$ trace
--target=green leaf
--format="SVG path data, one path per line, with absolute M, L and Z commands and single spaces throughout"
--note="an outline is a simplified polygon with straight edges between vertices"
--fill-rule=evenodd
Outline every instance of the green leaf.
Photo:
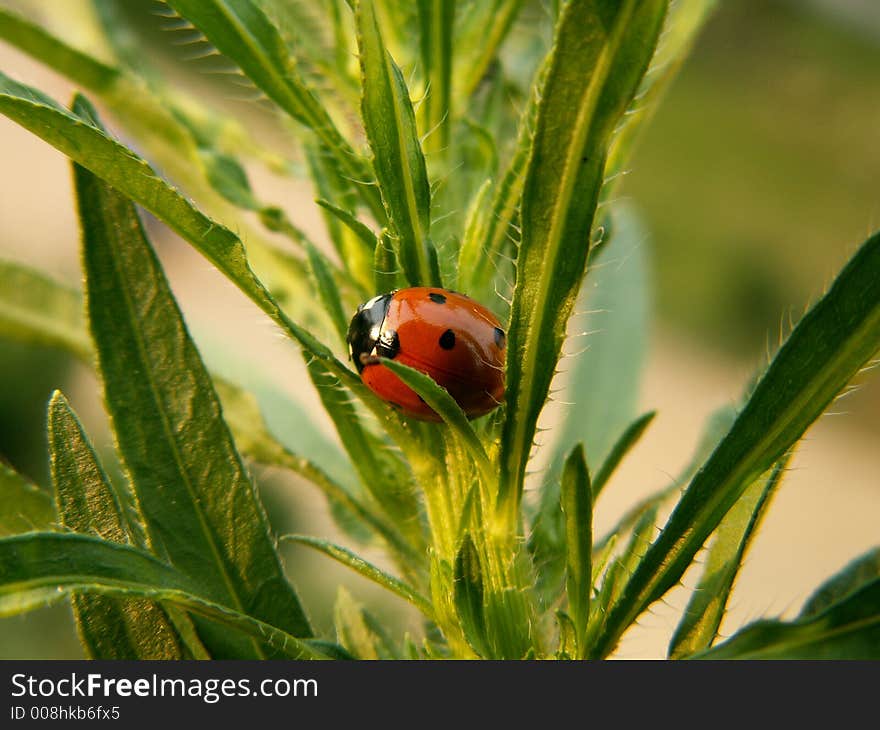
M 374 255 L 374 291 L 381 293 L 388 293 L 398 288 L 398 281 L 399 269 L 393 243 L 387 230 L 383 229 L 376 244 Z
M 768 368 L 725 438 L 693 479 L 662 532 L 639 567 L 595 648 L 597 656 L 609 653 L 622 633 L 645 608 L 675 585 L 709 535 L 750 484 L 782 456 L 792 446 L 880 347 L 880 233 L 866 241 L 837 277 L 827 294 L 801 319 Z
M 215 373 L 212 380 L 222 402 L 224 416 L 239 450 L 254 460 L 290 469 L 311 482 L 324 492 L 333 505 L 356 515 L 359 520 L 380 534 L 402 554 L 411 549 L 393 529 L 383 522 L 349 492 L 351 485 L 341 482 L 350 467 L 344 454 L 331 441 L 322 438 L 320 429 L 313 425 L 302 426 L 309 421 L 305 412 L 298 410 L 296 404 L 274 392 L 264 392 L 263 401 L 271 407 L 278 433 L 296 432 L 297 452 L 281 443 L 266 422 L 259 405 L 252 394 Z M 41 273 L 15 263 L 0 260 L 0 320 L 0 335 L 28 343 L 43 343 L 55 346 L 80 358 L 89 366 L 93 365 L 94 355 L 83 315 L 83 305 L 81 293 L 45 277 Z M 16 523 L 17 527 L 9 532 L 23 532 L 31 523 Z M 340 526 L 346 530 L 353 522 L 353 518 Z M 32 524 L 41 528 L 50 526 L 47 522 Z M 360 540 L 363 535 L 361 530 L 353 536 Z M 310 453 L 311 459 L 304 458 L 300 453 Z M 7 511 L 7 519 L 12 519 L 13 511 Z
M 459 286 L 465 291 L 470 291 L 486 299 L 491 295 L 490 286 L 499 270 L 504 271 L 507 258 L 512 258 L 511 252 L 520 241 L 518 222 L 523 187 L 530 157 L 540 94 L 533 92 L 521 116 L 514 150 L 510 160 L 494 191 L 490 205 L 477 210 L 459 252 Z
M 528 547 L 539 570 L 536 588 L 544 603 L 548 604 L 553 601 L 561 587 L 565 556 L 565 534 L 560 492 L 560 483 L 558 479 L 543 485 L 537 512 L 533 520 Z M 654 412 L 649 412 L 630 424 L 616 442 L 605 462 L 591 481 L 592 501 L 595 502 L 607 480 L 627 452 L 638 440 L 654 416 Z M 623 533 L 634 525 L 646 510 L 681 486 L 681 481 L 676 481 L 661 493 L 637 505 L 628 514 L 609 534 Z M 597 546 L 605 545 L 607 538 Z
M 132 34 L 119 23 L 119 9 L 113 3 L 95 2 L 96 18 L 83 18 L 83 37 L 92 33 L 99 37 L 103 30 L 123 65 L 109 65 L 68 44 L 41 27 L 20 16 L 0 8 L 0 37 L 71 80 L 77 85 L 98 95 L 124 127 L 158 158 L 168 174 L 193 186 L 204 187 L 205 181 L 222 196 L 236 205 L 249 209 L 257 206 L 241 167 L 229 154 L 224 137 L 232 137 L 237 152 L 244 146 L 250 152 L 255 145 L 232 119 L 204 109 L 191 97 L 183 98 L 163 86 L 163 80 L 143 60 L 145 50 L 132 41 Z
M 591 603 L 590 622 L 585 643 L 589 652 L 597 637 L 606 626 L 609 615 L 617 604 L 638 563 L 642 559 L 654 533 L 658 509 L 654 506 L 644 511 L 633 528 L 628 543 L 621 554 L 613 558 L 603 576 L 601 590 Z
M 48 422 L 50 461 L 59 519 L 62 526 L 77 533 L 90 534 L 108 541 L 123 544 L 131 544 L 131 538 L 119 500 L 75 414 L 62 394 L 56 391 L 50 400 Z M 90 659 L 186 659 L 186 654 L 172 622 L 161 607 L 154 602 L 143 600 L 121 600 L 105 596 L 88 596 L 75 593 L 71 596 L 74 615 L 81 641 Z
M 487 633 L 488 629 L 484 612 L 484 596 L 483 573 L 478 554 L 470 534 L 466 534 L 456 556 L 454 568 L 454 604 L 465 636 L 472 649 L 482 657 L 492 657 Z
M 592 502 L 590 478 L 582 446 L 578 445 L 572 452 L 566 462 L 563 472 L 561 486 L 561 504 L 565 519 L 566 551 L 566 589 L 571 619 L 575 628 L 577 658 L 583 658 L 587 651 L 585 640 L 590 609 L 590 596 L 592 589 L 591 553 L 592 549 Z
M 382 364 L 399 377 L 402 382 L 422 397 L 427 405 L 434 410 L 457 436 L 475 463 L 486 485 L 494 485 L 496 477 L 482 442 L 458 404 L 446 390 L 440 386 L 429 376 L 402 363 L 386 358 L 382 358 Z
M 32 533 L 0 540 L 0 616 L 9 616 L 33 610 L 73 592 L 110 596 L 121 599 L 144 599 L 171 603 L 218 623 L 240 635 L 271 647 L 274 654 L 291 659 L 324 658 L 322 652 L 278 628 L 214 602 L 203 593 L 204 585 L 196 578 L 188 577 L 142 550 L 74 533 Z
M 75 179 L 83 231 L 83 254 L 89 322 L 97 351 L 106 400 L 122 459 L 132 480 L 154 549 L 187 574 L 201 576 L 215 601 L 296 635 L 309 637 L 311 630 L 296 596 L 284 576 L 263 511 L 221 415 L 219 401 L 131 202 L 81 167 L 75 165 Z
M 434 153 L 446 153 L 450 142 L 449 132 L 453 116 L 452 101 L 453 34 L 456 11 L 456 0 L 418 0 L 419 37 L 422 72 L 425 79 L 426 95 L 423 103 L 427 151 Z
M 373 530 L 403 555 L 412 557 L 412 549 L 394 528 L 375 513 L 371 505 L 365 504 L 358 495 L 352 494 L 350 487 L 336 480 L 312 460 L 294 452 L 277 440 L 266 423 L 258 403 L 253 395 L 221 378 L 214 376 L 214 386 L 222 403 L 224 419 L 232 432 L 237 448 L 255 461 L 289 469 L 310 482 L 323 492 L 333 507 L 331 511 L 339 527 L 356 539 L 363 540 L 364 526 Z M 335 458 L 340 462 L 346 462 L 344 455 L 334 450 L 325 458 Z M 313 453 L 324 447 L 319 446 L 310 448 L 308 444 L 302 443 L 303 453 Z M 344 517 L 340 517 L 340 510 L 344 513 Z
M 656 411 L 651 411 L 644 414 L 631 423 L 624 431 L 615 443 L 602 465 L 596 473 L 596 476 L 592 483 L 593 487 L 594 499 L 598 498 L 603 488 L 623 459 L 639 440 L 656 415 Z
M 746 626 L 727 641 L 693 658 L 702 659 L 790 659 L 811 660 L 844 659 L 880 659 L 880 579 L 875 578 L 818 613 L 787 622 L 772 620 L 762 620 Z
M 804 619 L 816 616 L 870 582 L 880 578 L 880 547 L 876 547 L 849 563 L 845 568 L 822 584 L 810 597 L 805 603 L 798 618 Z
M 366 561 L 348 549 L 325 540 L 303 535 L 283 535 L 281 541 L 305 545 L 325 554 L 350 568 L 369 580 L 378 584 L 407 601 L 417 608 L 428 618 L 433 617 L 433 609 L 429 601 L 404 582 Z
M 408 467 L 388 445 L 366 428 L 360 415 L 336 376 L 332 373 L 318 360 L 311 359 L 306 362 L 309 375 L 318 392 L 325 409 L 333 421 L 341 441 L 365 488 L 393 521 L 415 545 L 422 545 L 424 540 L 419 513 L 419 505 L 411 473 Z
M 351 275 L 365 290 L 369 292 L 372 275 L 370 256 L 375 244 L 375 235 L 369 227 L 359 221 L 356 216 L 357 200 L 351 191 L 351 183 L 340 174 L 329 155 L 318 146 L 305 140 L 304 145 L 309 174 L 313 183 L 318 205 L 322 206 L 322 216 L 329 235 L 342 264 Z M 374 243 L 368 243 L 370 236 Z
M 47 492 L 32 483 L 0 459 L 0 537 L 26 532 L 51 529 L 56 520 L 55 512 L 51 497 Z
M 373 395 L 353 372 L 336 359 L 328 348 L 288 317 L 250 269 L 241 241 L 230 231 L 205 216 L 175 190 L 159 178 L 145 162 L 111 138 L 98 126 L 95 112 L 81 96 L 76 99 L 76 114 L 66 111 L 40 92 L 17 83 L 0 73 L 0 111 L 38 135 L 147 209 L 174 229 L 204 255 L 264 312 L 307 351 L 320 360 L 354 393 L 364 401 L 402 448 L 413 446 L 413 441 L 392 410 Z M 278 251 L 269 258 L 278 265 L 284 265 L 285 256 Z
M 455 65 L 453 82 L 455 98 L 465 99 L 472 94 L 486 74 L 492 61 L 497 57 L 499 48 L 508 34 L 519 11 L 523 4 L 522 0 L 483 0 L 479 2 L 463 3 L 462 16 L 456 38 L 454 61 Z
M 659 104 L 660 99 L 677 75 L 701 29 L 713 10 L 719 5 L 718 0 L 680 0 L 670 4 L 663 31 L 650 67 L 646 74 L 636 98 L 628 111 L 612 145 L 606 169 L 608 184 L 602 192 L 603 199 L 613 199 L 622 181 L 622 174 L 630 158 L 640 132 L 650 120 Z
M 347 227 L 363 245 L 365 251 L 372 252 L 376 246 L 377 240 L 376 234 L 365 224 L 359 220 L 350 212 L 332 204 L 328 201 L 323 199 L 318 199 L 315 202 Z
M 341 344 L 345 344 L 350 318 L 344 310 L 340 293 L 333 276 L 332 267 L 325 255 L 321 252 L 310 242 L 306 240 L 305 245 L 310 268 L 316 285 L 317 292 L 321 302 L 335 329 Z
M 66 350 L 87 361 L 91 358 L 92 350 L 85 328 L 81 295 L 75 290 L 59 283 L 32 269 L 13 262 L 0 260 L 0 336 L 27 342 L 52 346 Z
M 660 506 L 678 492 L 689 482 L 729 430 L 738 414 L 734 406 L 722 406 L 711 415 L 705 425 L 697 446 L 689 462 L 670 484 L 660 489 L 653 494 L 633 505 L 597 543 L 595 548 L 600 549 L 612 543 L 617 534 L 625 533 L 633 527 L 647 510 Z
M 76 100 L 76 112 L 69 112 L 38 91 L 18 83 L 0 73 L 0 112 L 36 134 L 134 200 L 142 205 L 190 242 L 232 281 L 256 301 L 265 305 L 269 297 L 248 266 L 243 245 L 235 235 L 201 213 L 177 191 L 158 177 L 148 164 L 96 126 L 96 113 L 81 96 Z
M 694 591 L 670 643 L 669 658 L 680 659 L 707 649 L 715 642 L 725 612 L 733 584 L 741 566 L 746 551 L 760 524 L 787 466 L 789 458 L 785 456 L 773 469 L 771 474 L 760 478 L 747 489 L 717 527 L 713 543 L 708 552 L 701 578 Z
M 500 504 L 511 521 L 518 512 L 527 463 L 539 415 L 545 402 L 566 332 L 566 326 L 586 268 L 590 237 L 610 136 L 634 94 L 653 53 L 666 8 L 666 0 L 617 1 L 571 0 L 563 9 L 539 105 L 535 136 L 522 197 L 522 232 L 508 338 L 506 417 L 502 437 Z
M 633 446 L 651 420 L 647 414 L 633 421 L 644 359 L 648 317 L 647 267 L 642 230 L 630 208 L 621 208 L 616 216 L 611 240 L 602 250 L 588 273 L 588 287 L 582 290 L 578 308 L 587 314 L 572 319 L 569 330 L 587 332 L 584 350 L 575 356 L 567 381 L 560 394 L 560 400 L 571 405 L 555 437 L 541 494 L 541 529 L 550 536 L 562 534 L 559 528 L 549 528 L 549 522 L 555 519 L 558 523 L 558 477 L 565 455 L 579 439 L 583 439 L 591 462 L 602 465 L 593 479 L 594 501 L 628 449 Z M 616 442 L 612 441 L 616 432 L 621 434 Z
M 397 255 L 410 286 L 440 286 L 439 273 L 432 264 L 432 244 L 429 237 L 431 198 L 426 166 L 416 126 L 412 104 L 402 75 L 384 45 L 372 0 L 359 0 L 356 12 L 363 92 L 361 110 L 366 132 L 373 154 L 373 164 L 384 204 L 396 235 Z
M 99 89 L 109 88 L 118 83 L 120 74 L 119 70 L 64 43 L 55 37 L 43 27 L 31 22 L 26 18 L 5 8 L 0 7 L 0 38 L 53 67 L 61 71 L 78 85 L 88 88 Z
M 335 162 L 350 180 L 365 184 L 356 185 L 359 194 L 374 216 L 381 221 L 383 210 L 374 188 L 368 184 L 371 176 L 365 160 L 355 153 L 336 127 L 326 110 L 297 70 L 295 61 L 289 54 L 281 36 L 257 3 L 250 0 L 168 0 L 168 4 L 189 21 L 224 55 L 233 60 L 260 90 L 293 118 L 313 131 L 322 144 L 333 156 Z
M 344 587 L 340 586 L 337 593 L 337 597 L 334 607 L 334 622 L 339 642 L 358 659 L 372 660 L 400 658 L 395 655 L 388 639 L 376 621 L 358 604 Z

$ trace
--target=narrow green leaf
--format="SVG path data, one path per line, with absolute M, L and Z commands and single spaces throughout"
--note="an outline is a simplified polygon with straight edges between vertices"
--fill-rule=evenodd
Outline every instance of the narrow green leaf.
M 463 10 L 463 16 L 457 33 L 454 58 L 455 65 L 454 84 L 454 97 L 464 99 L 471 95 L 485 75 L 491 63 L 497 56 L 499 48 L 507 36 L 519 11 L 523 4 L 522 0 L 485 0 L 466 4 Z
M 651 118 L 663 94 L 677 75 L 699 32 L 714 9 L 719 5 L 718 0 L 679 0 L 670 4 L 663 31 L 654 57 L 637 95 L 627 113 L 610 150 L 606 171 L 608 183 L 602 193 L 603 200 L 613 199 L 621 183 L 623 173 L 637 141 L 639 134 Z
M 56 391 L 50 399 L 48 421 L 50 461 L 59 519 L 62 526 L 77 533 L 94 535 L 108 541 L 123 544 L 131 544 L 131 538 L 119 500 L 75 414 L 62 394 Z M 176 659 L 187 658 L 182 643 L 173 624 L 160 605 L 146 600 L 123 601 L 105 596 L 88 596 L 75 593 L 71 596 L 74 615 L 81 641 L 88 655 L 96 659 Z
M 306 459 L 280 442 L 266 423 L 259 405 L 250 392 L 215 374 L 212 379 L 222 403 L 224 416 L 239 450 L 256 461 L 291 469 L 320 488 L 334 505 L 339 505 L 380 534 L 403 555 L 410 549 L 399 535 L 350 494 L 350 486 L 339 481 L 350 467 L 344 454 L 330 440 L 321 438 L 321 430 L 313 425 L 302 427 L 308 420 L 307 414 L 296 410 L 296 404 L 272 392 L 263 399 L 280 408 L 296 427 L 296 440 L 300 453 L 309 453 L 312 458 Z M 83 316 L 83 305 L 81 293 L 45 277 L 40 272 L 14 263 L 0 260 L 0 328 L 0 335 L 28 343 L 43 343 L 55 346 L 79 358 L 90 367 L 93 363 L 94 355 Z M 16 523 L 17 527 L 9 532 L 22 532 L 31 527 L 47 528 L 50 522 Z M 14 513 L 7 510 L 4 517 L 10 521 Z M 291 432 L 291 428 L 281 428 L 281 432 Z M 51 498 L 46 494 L 46 498 L 51 509 Z M 354 538 L 363 538 L 360 531 Z
M 378 293 L 388 293 L 398 288 L 399 269 L 393 243 L 387 230 L 383 229 L 376 244 L 374 255 L 374 291 Z
M 491 656 L 487 633 L 488 629 L 484 612 L 484 595 L 483 574 L 478 554 L 470 535 L 466 534 L 456 556 L 454 568 L 454 604 L 465 636 L 472 649 L 483 658 Z
M 360 0 L 357 5 L 356 16 L 363 91 L 361 111 L 367 136 L 373 153 L 373 164 L 384 204 L 395 233 L 397 247 L 396 254 L 410 285 L 440 286 L 438 271 L 432 266 L 432 244 L 429 237 L 431 198 L 426 166 L 416 126 L 413 108 L 403 76 L 385 47 L 375 13 L 373 0 Z
M 332 267 L 325 255 L 310 242 L 306 241 L 305 245 L 310 269 L 314 278 L 318 295 L 339 337 L 341 345 L 345 343 L 350 318 L 344 310 L 340 293 L 333 276 Z
M 575 626 L 570 616 L 562 610 L 556 611 L 556 617 L 558 628 L 558 646 L 556 656 L 557 659 L 572 659 L 577 657 L 577 643 Z
M 289 469 L 310 482 L 322 491 L 335 509 L 330 509 L 339 527 L 355 539 L 363 540 L 364 526 L 384 538 L 401 555 L 414 559 L 412 549 L 402 536 L 357 495 L 352 493 L 350 487 L 336 480 L 312 460 L 294 452 L 277 440 L 272 433 L 254 396 L 229 382 L 214 376 L 214 386 L 222 403 L 224 418 L 230 429 L 239 450 L 255 461 Z M 333 449 L 327 459 L 334 458 L 350 468 L 344 455 Z M 308 448 L 304 443 L 304 452 L 312 454 L 319 449 Z M 348 514 L 340 518 L 340 511 Z
M 482 442 L 458 404 L 446 390 L 440 386 L 429 376 L 411 367 L 387 358 L 382 358 L 382 364 L 395 374 L 409 387 L 422 397 L 427 405 L 435 411 L 456 434 L 464 447 L 473 459 L 486 485 L 494 484 L 496 478 Z
M 332 204 L 328 201 L 323 199 L 318 199 L 315 202 L 347 227 L 363 245 L 366 251 L 372 252 L 376 246 L 377 240 L 376 234 L 365 224 L 359 220 L 350 212 Z
M 417 608 L 429 619 L 433 616 L 433 609 L 429 601 L 414 589 L 399 579 L 378 568 L 346 548 L 321 539 L 303 535 L 283 535 L 281 541 L 305 545 L 325 554 L 350 568 L 369 580 L 378 584 L 407 601 Z
M 372 276 L 370 255 L 374 246 L 375 234 L 356 218 L 357 199 L 351 190 L 351 183 L 342 176 L 330 157 L 321 147 L 304 139 L 304 145 L 309 174 L 312 180 L 318 204 L 322 206 L 322 216 L 329 235 L 342 264 L 350 274 L 368 292 Z M 373 238 L 373 244 L 366 243 L 362 237 Z
M 831 577 L 816 590 L 805 603 L 798 618 L 804 619 L 816 616 L 824 611 L 833 604 L 842 600 L 865 585 L 880 578 L 880 547 L 876 547 L 851 562 L 838 573 Z
M 590 608 L 590 596 L 592 589 L 592 506 L 591 485 L 583 448 L 580 444 L 572 451 L 564 467 L 561 485 L 561 504 L 565 519 L 566 549 L 566 590 L 571 618 L 575 628 L 577 658 L 583 658 L 587 651 L 585 641 Z
M 96 126 L 96 113 L 82 97 L 77 97 L 75 104 L 77 113 L 68 112 L 40 92 L 17 83 L 0 73 L 0 111 L 41 137 L 164 221 L 203 254 L 264 312 L 307 351 L 320 360 L 373 411 L 402 448 L 413 445 L 413 441 L 392 410 L 373 395 L 353 372 L 336 359 L 328 348 L 287 316 L 250 268 L 240 240 L 230 231 L 208 218 L 165 182 L 143 161 Z M 284 265 L 284 256 L 278 251 L 269 257 L 279 265 Z
M 120 599 L 143 599 L 171 603 L 211 620 L 239 634 L 271 647 L 273 654 L 292 659 L 324 658 L 323 652 L 278 628 L 214 602 L 203 594 L 205 586 L 199 579 L 188 577 L 142 550 L 89 536 L 72 533 L 31 533 L 0 540 L 0 616 L 11 616 L 39 608 L 72 592 L 111 596 Z
M 880 349 L 880 233 L 867 240 L 838 276 L 827 294 L 802 318 L 775 357 L 725 438 L 693 479 L 656 542 L 651 546 L 595 649 L 599 656 L 609 653 L 622 633 L 645 608 L 676 584 L 704 542 L 745 489 L 783 455 L 796 442 L 867 361 Z
M 50 530 L 57 519 L 50 494 L 35 485 L 1 460 L 0 461 L 0 537 L 38 530 Z
M 85 330 L 82 299 L 78 292 L 51 279 L 39 272 L 14 262 L 0 260 L 0 336 L 32 343 L 49 345 L 66 350 L 85 360 L 91 358 L 91 346 Z
M 306 361 L 309 375 L 318 392 L 325 409 L 333 421 L 338 434 L 351 462 L 359 475 L 363 486 L 413 543 L 418 546 L 423 544 L 418 500 L 410 469 L 388 445 L 366 428 L 362 418 L 336 376 L 332 373 L 318 360 L 312 359 Z
M 249 209 L 256 207 L 243 170 L 229 154 L 231 150 L 255 152 L 266 158 L 271 156 L 251 140 L 242 127 L 230 118 L 205 109 L 191 97 L 183 98 L 164 86 L 163 78 L 144 62 L 144 49 L 132 40 L 134 34 L 120 26 L 118 9 L 114 3 L 94 2 L 98 23 L 87 15 L 83 20 L 83 37 L 104 32 L 120 60 L 120 65 L 109 65 L 72 46 L 25 18 L 0 7 L 0 37 L 71 80 L 77 85 L 98 95 L 128 132 L 160 160 L 167 173 L 191 186 L 197 179 L 199 186 L 206 182 L 231 203 Z
M 31 22 L 25 17 L 0 6 L 0 39 L 12 44 L 32 56 L 41 60 L 56 69 L 61 70 L 75 83 L 86 88 L 97 89 L 106 89 L 118 82 L 119 70 L 64 43 L 41 26 Z
M 692 658 L 707 659 L 786 659 L 815 660 L 842 659 L 851 660 L 880 659 L 880 578 L 875 578 L 818 613 L 787 622 L 772 620 L 759 621 L 745 627 L 727 641 Z
M 560 482 L 557 476 L 557 481 L 545 482 L 542 488 L 537 511 L 533 520 L 528 546 L 538 570 L 536 588 L 544 603 L 551 604 L 561 587 L 565 562 L 565 539 L 564 516 L 561 508 Z M 638 440 L 654 416 L 654 412 L 649 412 L 630 424 L 616 442 L 608 457 L 591 482 L 592 500 L 596 500 L 608 478 L 628 451 Z M 609 534 L 623 533 L 634 525 L 647 509 L 654 505 L 661 497 L 652 497 L 636 506 Z M 664 496 L 671 494 L 674 488 L 680 487 L 681 482 L 677 481 L 661 492 Z M 605 544 L 607 538 L 599 543 L 597 548 Z
M 789 458 L 785 456 L 773 469 L 771 474 L 760 478 L 747 489 L 717 527 L 713 543 L 708 552 L 701 578 L 694 591 L 670 643 L 669 658 L 680 659 L 707 649 L 715 642 L 735 579 L 741 566 L 745 553 L 755 534 L 786 469 Z
M 615 449 L 627 443 L 627 429 L 634 429 L 640 437 L 638 419 L 634 422 L 646 349 L 650 316 L 648 262 L 646 247 L 647 235 L 633 208 L 618 205 L 614 210 L 610 238 L 592 262 L 576 307 L 584 314 L 573 316 L 568 328 L 572 345 L 581 351 L 572 356 L 566 381 L 559 395 L 561 402 L 575 404 L 566 409 L 564 421 L 556 436 L 549 462 L 549 478 L 557 476 L 563 460 L 573 444 L 583 440 L 590 463 L 617 467 L 611 460 Z M 610 472 L 600 475 L 601 470 L 596 472 L 593 486 L 597 496 Z
M 647 510 L 658 507 L 680 491 L 693 477 L 734 423 L 738 410 L 732 406 L 722 406 L 708 418 L 696 448 L 689 462 L 669 485 L 664 487 L 632 506 L 596 544 L 596 549 L 603 548 L 614 540 L 615 536 L 629 531 Z
M 375 660 L 396 658 L 386 636 L 378 624 L 344 587 L 340 586 L 337 592 L 337 597 L 334 607 L 334 621 L 338 641 L 355 657 L 362 660 Z
M 519 242 L 519 232 L 518 221 L 520 212 L 522 192 L 531 152 L 539 99 L 539 93 L 533 92 L 521 116 L 514 151 L 496 187 L 487 210 L 483 210 L 479 227 L 480 237 L 466 237 L 459 252 L 459 272 L 461 288 L 487 298 L 495 292 L 490 292 L 490 286 L 499 271 L 506 272 L 506 260 L 513 257 L 512 253 Z
M 324 107 L 302 78 L 280 35 L 258 4 L 252 0 L 168 0 L 170 6 L 195 25 L 220 52 L 234 61 L 260 90 L 293 118 L 313 131 L 322 144 L 333 156 L 335 162 L 356 185 L 357 191 L 377 220 L 383 220 L 383 210 L 377 194 L 370 182 L 369 168 L 364 159 L 355 153 L 339 131 Z
M 0 112 L 36 134 L 153 213 L 190 242 L 246 293 L 257 299 L 267 299 L 268 295 L 256 279 L 248 266 L 243 246 L 235 234 L 206 217 L 178 192 L 158 177 L 148 164 L 94 125 L 95 112 L 81 97 L 77 99 L 76 113 L 67 111 L 39 92 L 16 82 L 0 72 Z
M 628 542 L 621 554 L 613 558 L 604 573 L 600 590 L 592 602 L 590 620 L 585 644 L 590 652 L 596 639 L 602 632 L 613 609 L 619 602 L 621 596 L 636 567 L 643 556 L 655 532 L 658 507 L 654 506 L 645 511 L 634 526 Z
M 184 572 L 202 577 L 216 601 L 298 636 L 310 636 L 310 627 L 294 592 L 286 580 L 270 536 L 266 518 L 221 415 L 219 401 L 131 202 L 81 167 L 75 165 L 75 179 L 83 231 L 83 256 L 90 330 L 97 349 L 105 396 L 121 455 L 134 486 L 154 549 Z
M 632 98 L 653 53 L 666 8 L 666 0 L 615 1 L 571 0 L 563 9 L 539 106 L 535 135 L 522 198 L 522 232 L 508 338 L 506 417 L 502 437 L 500 504 L 511 521 L 518 512 L 527 463 L 538 418 L 546 398 L 587 261 L 592 226 L 611 132 Z
M 433 153 L 444 153 L 449 147 L 451 121 L 453 117 L 452 98 L 453 33 L 456 13 L 456 0 L 418 0 L 419 37 L 422 72 L 426 82 L 426 96 L 423 103 L 427 151 Z
M 595 478 L 592 483 L 593 487 L 593 498 L 596 499 L 601 493 L 602 489 L 628 452 L 636 445 L 644 432 L 656 416 L 656 411 L 651 411 L 642 415 L 629 425 L 614 444 L 609 454 L 597 472 Z
M 385 628 L 376 616 L 366 609 L 362 607 L 361 612 L 364 623 L 367 628 L 373 635 L 373 641 L 377 654 L 380 659 L 394 659 L 399 660 L 404 658 Z
M 487 178 L 479 188 L 471 201 L 465 220 L 462 239 L 459 249 L 455 285 L 465 291 L 471 292 L 482 298 L 482 290 L 476 291 L 471 283 L 474 279 L 474 268 L 485 254 L 484 247 L 486 229 L 489 223 L 490 214 L 488 210 L 494 182 Z

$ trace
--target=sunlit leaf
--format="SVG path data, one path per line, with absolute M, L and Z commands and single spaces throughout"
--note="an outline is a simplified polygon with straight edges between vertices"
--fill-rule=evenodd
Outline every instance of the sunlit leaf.
M 221 415 L 219 402 L 207 372 L 188 333 L 158 261 L 144 235 L 132 203 L 82 167 L 75 166 L 75 179 L 83 231 L 83 255 L 89 325 L 97 351 L 106 402 L 123 462 L 133 482 L 153 548 L 184 572 L 201 577 L 214 600 L 304 638 L 312 632 L 292 588 L 285 578 L 269 533 L 265 515 Z
M 784 473 L 789 459 L 784 458 L 766 478 L 760 478 L 746 490 L 718 526 L 713 542 L 708 552 L 702 574 L 670 643 L 669 656 L 674 659 L 682 658 L 709 648 L 716 639 L 734 582 L 742 564 L 745 553 L 755 534 Z
M 132 544 L 125 514 L 116 493 L 102 467 L 78 419 L 61 393 L 56 391 L 49 404 L 48 427 L 51 470 L 60 524 L 64 527 L 78 533 L 94 535 L 108 541 L 123 544 Z M 73 612 L 82 644 L 90 657 L 100 659 L 180 659 L 188 656 L 174 625 L 160 605 L 143 599 L 125 601 L 107 596 L 91 596 L 74 593 L 72 597 Z
M 675 585 L 709 535 L 749 485 L 790 449 L 868 360 L 880 349 L 880 233 L 865 242 L 836 278 L 829 291 L 802 318 L 774 358 L 730 430 L 690 484 L 657 540 L 652 544 L 593 651 L 599 657 L 612 650 L 623 632 L 641 612 Z
M 522 232 L 508 338 L 506 416 L 502 438 L 500 503 L 507 514 L 516 514 L 521 500 L 525 471 L 539 415 L 545 403 L 570 316 L 586 268 L 592 226 L 611 132 L 632 98 L 653 53 L 666 8 L 666 0 L 628 0 L 624 2 L 572 0 L 564 6 L 557 28 L 555 43 L 541 95 L 533 145 L 522 196 Z

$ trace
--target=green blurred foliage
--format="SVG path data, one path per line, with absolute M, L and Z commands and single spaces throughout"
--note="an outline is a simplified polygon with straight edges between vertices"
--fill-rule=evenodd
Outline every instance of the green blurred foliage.
M 871 38 L 797 3 L 744 0 L 722 3 L 700 37 L 693 52 L 642 139 L 625 186 L 625 194 L 634 198 L 643 212 L 655 244 L 658 316 L 718 347 L 738 355 L 752 355 L 776 344 L 781 325 L 787 331 L 789 312 L 796 321 L 803 307 L 817 296 L 862 239 L 880 223 L 880 146 L 877 141 L 880 107 L 880 38 Z

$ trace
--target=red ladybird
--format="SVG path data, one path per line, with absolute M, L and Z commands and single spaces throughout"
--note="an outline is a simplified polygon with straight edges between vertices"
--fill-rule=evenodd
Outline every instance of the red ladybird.
M 378 361 L 378 357 L 392 358 L 426 374 L 449 392 L 469 418 L 481 416 L 496 408 L 503 398 L 506 335 L 498 320 L 489 310 L 470 298 L 455 292 L 435 287 L 412 287 L 377 296 L 361 305 L 351 321 L 347 338 L 351 357 L 364 383 L 381 398 L 408 415 L 423 420 L 440 420 L 437 414 L 410 388 Z

